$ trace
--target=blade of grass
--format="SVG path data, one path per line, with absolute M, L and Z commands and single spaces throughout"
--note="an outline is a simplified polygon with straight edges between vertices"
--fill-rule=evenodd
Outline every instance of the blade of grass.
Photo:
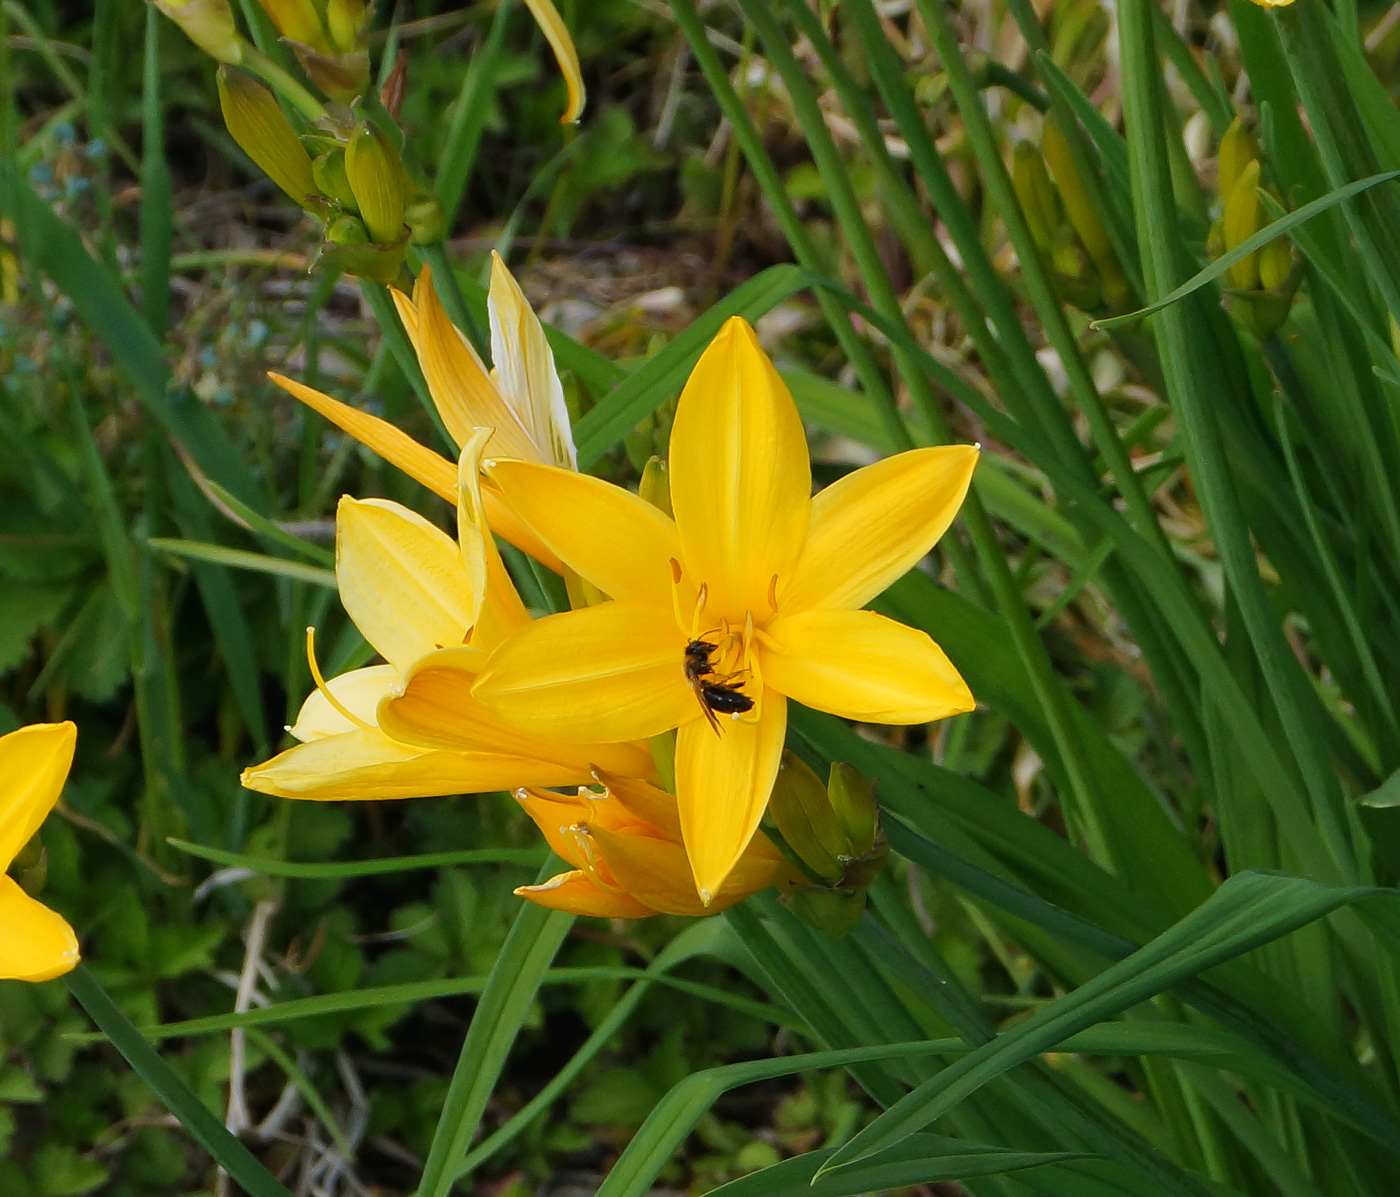
M 189 855 L 227 867 L 243 868 L 268 876 L 323 880 L 353 878 L 421 869 L 483 863 L 518 865 L 538 870 L 548 855 L 541 849 L 484 848 L 441 852 L 361 861 L 318 863 L 306 863 L 246 855 L 198 844 L 172 837 L 168 841 L 172 846 Z
M 228 1131 L 129 1022 L 86 968 L 81 965 L 64 977 L 70 992 L 137 1073 L 184 1127 L 187 1133 L 252 1197 L 291 1197 L 290 1193 L 255 1159 L 245 1146 Z
M 338 585 L 333 571 L 248 551 L 230 548 L 222 545 L 171 538 L 155 537 L 146 542 L 151 549 L 178 557 L 192 558 L 232 567 L 280 576 L 333 589 Z

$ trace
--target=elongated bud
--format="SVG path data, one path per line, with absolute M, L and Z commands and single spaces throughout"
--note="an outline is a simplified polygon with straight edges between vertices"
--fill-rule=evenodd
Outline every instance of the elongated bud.
M 195 45 L 221 63 L 236 64 L 242 61 L 244 42 L 237 32 L 228 0 L 155 0 L 156 8 L 178 25 Z
M 337 147 L 318 156 L 312 164 L 313 176 L 319 193 L 337 201 L 349 211 L 358 212 L 358 206 L 346 170 L 344 149 Z
M 1217 190 L 1222 197 L 1229 197 L 1248 162 L 1258 160 L 1260 156 L 1256 143 L 1245 127 L 1240 117 L 1236 116 L 1221 139 L 1217 160 Z
M 281 190 L 303 207 L 309 207 L 308 198 L 317 192 L 311 160 L 272 92 L 241 71 L 221 66 L 217 80 L 221 109 L 228 130 L 238 144 Z
M 351 134 L 345 157 L 345 167 L 349 184 L 371 239 L 379 245 L 397 243 L 404 234 L 404 217 L 409 195 L 408 180 L 398 154 L 382 131 L 366 122 L 360 122 Z
M 325 27 L 319 10 L 313 0 L 259 0 L 260 7 L 271 20 L 281 37 L 288 40 L 314 46 L 323 44 L 326 40 Z
M 1043 252 L 1050 252 L 1054 231 L 1061 221 L 1059 206 L 1041 155 L 1029 142 L 1018 142 L 1014 148 L 1012 176 L 1013 186 L 1036 245 Z
M 1223 220 L 1224 243 L 1227 251 L 1233 250 L 1259 231 L 1263 223 L 1263 212 L 1256 193 L 1259 178 L 1260 166 L 1257 159 L 1251 159 L 1244 164 L 1232 189 L 1226 198 Z M 1259 253 L 1255 251 L 1231 267 L 1228 272 L 1230 285 L 1238 289 L 1253 290 L 1259 286 Z
M 1104 300 L 1113 308 L 1126 296 L 1127 283 L 1101 219 L 1075 161 L 1067 139 L 1058 121 L 1052 113 L 1046 113 L 1043 124 L 1043 148 L 1045 158 L 1070 224 L 1093 262 L 1102 285 Z
M 831 767 L 828 785 L 828 796 L 845 840 L 844 856 L 859 856 L 873 848 L 879 825 L 878 807 L 874 795 L 874 785 L 852 765 L 846 762 L 835 762 Z
M 787 750 L 783 755 L 769 802 L 769 812 L 788 847 L 811 873 L 830 882 L 836 882 L 845 870 L 838 857 L 847 854 L 848 844 L 830 801 L 827 790 L 817 775 L 799 757 Z
M 670 491 L 668 462 L 658 456 L 653 455 L 648 459 L 642 473 L 639 488 L 639 496 L 669 516 L 673 516 Z
M 326 0 L 325 11 L 325 23 L 331 48 L 342 55 L 355 49 L 368 14 L 364 0 Z

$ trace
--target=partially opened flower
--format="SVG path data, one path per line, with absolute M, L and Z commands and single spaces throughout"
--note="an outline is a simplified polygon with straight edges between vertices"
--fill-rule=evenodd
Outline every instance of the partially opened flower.
M 793 399 L 744 320 L 730 319 L 697 363 L 678 405 L 670 443 L 671 518 L 630 492 L 597 479 L 535 462 L 496 460 L 487 472 L 518 516 L 559 559 L 612 600 L 524 625 L 494 652 L 472 693 L 515 725 L 560 738 L 597 741 L 641 739 L 678 727 L 675 767 L 680 823 L 700 897 L 713 902 L 754 834 L 772 787 L 784 743 L 787 700 L 866 722 L 923 723 L 972 708 L 973 696 L 946 656 L 926 634 L 860 608 L 920 560 L 951 522 L 967 490 L 978 452 L 968 445 L 905 452 L 854 472 L 812 497 L 807 444 Z
M 242 774 L 246 787 L 286 797 L 320 799 L 380 799 L 495 791 L 523 785 L 574 785 L 589 782 L 593 765 L 628 775 L 649 776 L 654 765 L 646 747 L 627 743 L 581 744 L 519 730 L 471 697 L 470 688 L 490 649 L 530 621 L 484 525 L 475 464 L 487 431 L 482 429 L 463 453 L 457 542 L 418 514 L 388 500 L 342 498 L 337 517 L 337 580 L 345 611 L 386 663 L 351 671 L 319 686 L 305 702 L 291 733 L 303 742 Z
M 576 457 L 563 389 L 542 325 L 499 255 L 494 253 L 488 306 L 493 366 L 489 371 L 463 334 L 452 324 L 435 291 L 430 270 L 424 267 L 410 297 L 391 289 L 402 322 L 417 355 L 442 423 L 460 451 L 478 428 L 494 429 L 487 453 L 575 469 Z M 391 424 L 277 373 L 269 374 L 273 381 L 441 497 L 456 504 L 457 471 L 454 463 L 418 443 Z M 562 568 L 552 553 L 514 516 L 489 485 L 482 492 L 491 529 L 553 569 Z
M 73 759 L 77 730 L 72 722 L 29 725 L 0 737 L 0 929 L 0 978 L 37 982 L 52 979 L 74 968 L 80 960 L 78 943 L 72 928 L 62 917 L 30 896 L 6 871 L 37 832 L 59 798 Z
M 596 778 L 602 790 L 581 786 L 575 796 L 530 788 L 516 790 L 514 795 L 544 834 L 553 852 L 575 867 L 540 884 L 517 888 L 516 893 L 539 905 L 576 914 L 604 917 L 638 918 L 660 913 L 695 916 L 716 912 L 772 885 L 790 887 L 805 880 L 761 831 L 753 837 L 707 908 L 698 897 L 683 844 L 675 796 L 641 781 L 608 776 L 600 771 Z

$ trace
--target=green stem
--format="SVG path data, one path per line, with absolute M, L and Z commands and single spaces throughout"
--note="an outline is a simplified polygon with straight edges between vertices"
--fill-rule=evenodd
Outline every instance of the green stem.
M 288 72 L 269 57 L 251 45 L 245 45 L 240 65 L 261 78 L 302 116 L 310 123 L 314 124 L 328 116 L 320 101 Z

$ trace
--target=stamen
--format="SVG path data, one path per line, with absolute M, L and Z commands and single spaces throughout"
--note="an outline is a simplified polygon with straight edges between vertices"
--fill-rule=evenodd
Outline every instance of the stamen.
M 778 576 L 776 573 L 771 577 L 768 591 L 767 600 L 770 607 L 775 613 L 778 609 L 777 594 L 776 595 L 777 588 Z
M 695 641 L 700 635 L 701 618 L 707 602 L 708 588 L 707 583 L 702 583 L 698 589 L 696 601 L 692 617 L 690 638 Z
M 673 585 L 679 584 L 683 575 L 682 567 L 676 558 L 669 558 L 669 563 L 673 580 Z
M 306 630 L 306 643 L 308 663 L 317 689 L 337 713 L 362 730 L 378 733 L 378 728 L 368 723 L 353 713 L 331 692 L 322 675 L 314 653 L 315 626 L 308 626 Z

